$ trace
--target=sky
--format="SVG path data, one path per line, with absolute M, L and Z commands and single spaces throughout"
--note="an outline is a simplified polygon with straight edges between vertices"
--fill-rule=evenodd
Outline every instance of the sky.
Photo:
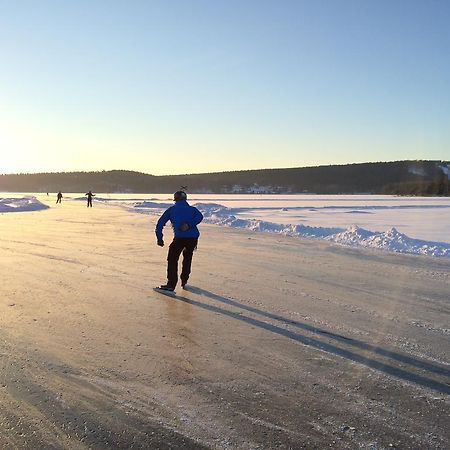
M 112 0 L 14 0 L 0 0 L 0 173 L 108 170 L 115 169 L 132 170 L 159 175 L 280 167 L 293 167 L 409 159 L 450 160 L 450 2 L 446 0 L 273 0 L 133 0 L 128 2 Z

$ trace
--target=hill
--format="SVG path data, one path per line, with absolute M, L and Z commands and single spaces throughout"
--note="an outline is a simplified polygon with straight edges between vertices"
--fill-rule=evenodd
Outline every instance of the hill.
M 132 171 L 117 170 L 96 172 L 73 172 L 26 174 L 8 174 L 0 175 L 0 191 L 19 192 L 54 192 L 60 190 L 67 192 L 83 192 L 89 189 L 97 192 L 122 193 L 133 192 L 138 193 L 171 192 L 187 185 L 190 193 L 297 193 L 342 194 L 368 193 L 373 194 L 420 195 L 449 195 L 449 185 L 450 163 L 443 161 L 427 161 L 405 161 L 368 163 L 295 168 L 251 170 L 195 174 L 156 176 Z

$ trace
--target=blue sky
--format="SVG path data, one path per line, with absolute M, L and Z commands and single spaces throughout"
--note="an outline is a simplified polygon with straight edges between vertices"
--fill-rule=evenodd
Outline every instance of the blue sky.
M 408 159 L 450 159 L 450 1 L 330 1 L 99 1 L 0 1 L 0 146 L 4 173 L 54 171 L 126 169 L 156 174 L 167 174 Z

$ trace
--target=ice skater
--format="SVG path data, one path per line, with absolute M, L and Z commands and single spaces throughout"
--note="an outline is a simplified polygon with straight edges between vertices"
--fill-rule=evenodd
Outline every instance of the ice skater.
M 57 195 L 57 197 L 56 204 L 61 203 L 61 201 L 63 196 L 60 190 Z M 48 196 L 48 193 L 47 194 Z
M 92 207 L 92 197 L 96 195 L 92 193 L 90 189 L 89 192 L 85 194 L 87 197 L 87 207 Z
M 164 247 L 163 233 L 163 229 L 166 223 L 170 220 L 174 233 L 174 237 L 172 242 L 169 247 L 167 259 L 167 283 L 157 288 L 166 291 L 174 291 L 178 281 L 178 263 L 181 253 L 183 253 L 182 270 L 180 277 L 181 285 L 184 289 L 190 276 L 193 253 L 197 247 L 198 239 L 200 234 L 197 225 L 203 220 L 203 216 L 198 209 L 188 204 L 186 191 L 178 191 L 174 193 L 174 200 L 175 204 L 166 210 L 159 219 L 155 229 L 158 246 Z

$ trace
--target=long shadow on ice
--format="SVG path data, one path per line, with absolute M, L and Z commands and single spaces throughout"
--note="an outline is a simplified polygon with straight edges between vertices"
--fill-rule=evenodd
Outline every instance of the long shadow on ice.
M 295 326 L 299 328 L 331 338 L 344 343 L 350 345 L 405 363 L 439 374 L 445 375 L 450 377 L 450 370 L 440 366 L 413 358 L 409 356 L 375 346 L 353 338 L 351 338 L 309 325 L 305 323 L 285 318 L 281 316 L 252 307 L 196 287 L 189 287 L 189 291 L 201 295 L 208 297 L 214 300 L 222 302 L 272 319 L 277 320 L 286 324 Z
M 173 295 L 175 299 L 209 311 L 221 314 L 288 338 L 301 343 L 364 365 L 368 367 L 407 381 L 429 388 L 442 393 L 450 394 L 450 386 L 449 381 L 441 382 L 376 360 L 371 358 L 320 340 L 315 337 L 309 337 L 251 317 L 245 316 L 238 312 L 234 312 L 220 307 L 177 295 Z M 322 337 L 330 338 L 344 344 L 348 345 L 419 368 L 429 372 L 450 377 L 450 371 L 445 368 L 408 356 L 368 344 L 364 342 L 337 334 L 274 314 L 243 304 L 205 290 L 189 286 L 189 292 L 210 298 L 212 300 L 218 301 L 286 324 L 295 326 L 309 332 L 314 333 Z

